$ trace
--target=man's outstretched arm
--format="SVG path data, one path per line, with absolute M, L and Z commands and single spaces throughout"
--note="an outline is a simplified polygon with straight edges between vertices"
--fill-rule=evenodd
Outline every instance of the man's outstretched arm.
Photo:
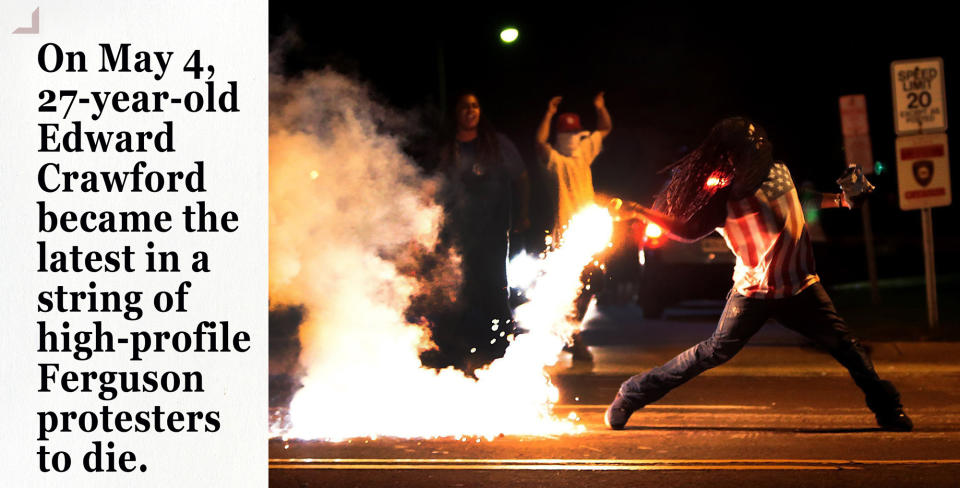
M 662 228 L 669 238 L 684 242 L 694 242 L 707 236 L 724 223 L 726 216 L 726 191 L 721 191 L 699 212 L 688 220 L 684 221 L 633 202 L 616 199 L 610 203 L 617 208 L 612 208 L 623 218 L 637 218 L 645 222 L 652 223 Z M 619 206 L 614 202 L 620 202 Z
M 801 194 L 801 202 L 804 206 L 811 205 L 821 209 L 832 208 L 851 208 L 850 204 L 844 197 L 843 193 L 825 193 L 809 190 Z
M 867 180 L 859 166 L 853 166 L 848 168 L 837 181 L 841 188 L 842 193 L 823 193 L 811 190 L 802 192 L 800 199 L 806 205 L 814 205 L 818 208 L 854 208 L 876 188 Z

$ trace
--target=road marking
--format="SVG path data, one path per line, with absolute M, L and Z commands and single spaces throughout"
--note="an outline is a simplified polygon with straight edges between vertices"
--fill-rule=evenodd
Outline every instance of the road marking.
M 604 459 L 446 459 L 438 458 L 402 459 L 347 459 L 279 458 L 269 460 L 269 469 L 288 470 L 505 470 L 628 470 L 634 471 L 649 470 L 838 470 L 842 469 L 857 470 L 873 465 L 947 465 L 960 464 L 960 459 L 892 460 L 763 459 L 650 459 L 628 460 Z
M 511 465 L 468 464 L 460 465 L 436 465 L 390 464 L 381 465 L 371 464 L 336 464 L 332 465 L 271 465 L 269 469 L 288 470 L 542 470 L 557 471 L 568 470 L 591 471 L 641 471 L 664 470 L 842 470 L 858 470 L 863 468 L 849 466 L 839 466 L 757 465 L 689 465 L 679 466 L 657 465 Z
M 652 404 L 644 407 L 645 410 L 671 410 L 675 409 L 690 410 L 770 410 L 771 406 L 759 405 L 754 406 L 748 405 L 691 405 L 669 404 Z M 564 409 L 601 409 L 606 410 L 610 404 L 557 404 L 553 407 Z
M 567 459 L 561 458 L 539 459 L 497 459 L 475 458 L 270 458 L 269 463 L 433 463 L 437 464 L 450 463 L 522 464 L 634 464 L 691 464 L 714 463 L 734 463 L 825 464 L 960 464 L 960 459 L 918 459 L 868 460 L 821 459 Z

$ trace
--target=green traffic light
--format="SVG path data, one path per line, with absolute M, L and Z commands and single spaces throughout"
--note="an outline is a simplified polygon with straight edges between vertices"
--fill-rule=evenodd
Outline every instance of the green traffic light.
M 503 43 L 509 44 L 515 42 L 519 36 L 519 32 L 516 28 L 512 27 L 507 27 L 500 32 L 500 38 Z
M 884 163 L 880 161 L 876 161 L 874 165 L 874 171 L 878 176 L 886 170 L 886 167 Z

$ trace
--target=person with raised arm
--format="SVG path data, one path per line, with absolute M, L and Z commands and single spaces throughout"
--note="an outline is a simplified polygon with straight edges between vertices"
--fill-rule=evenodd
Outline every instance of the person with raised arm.
M 575 113 L 562 113 L 557 118 L 555 144 L 549 144 L 550 126 L 562 100 L 558 95 L 551 99 L 536 134 L 536 144 L 539 157 L 557 180 L 557 217 L 554 227 L 554 241 L 559 243 L 563 232 L 571 217 L 588 206 L 595 203 L 591 166 L 602 149 L 602 142 L 612 130 L 612 121 L 605 104 L 604 92 L 600 91 L 594 98 L 593 102 L 597 116 L 597 128 L 594 132 L 584 131 L 581 125 L 579 115 Z M 598 285 L 593 277 L 600 275 L 599 270 L 592 266 L 583 273 L 581 289 L 575 304 L 574 320 L 579 325 L 585 315 L 592 294 L 590 290 Z M 572 343 L 568 348 L 574 362 L 589 363 L 593 361 L 592 354 L 580 338 L 579 331 L 573 334 Z

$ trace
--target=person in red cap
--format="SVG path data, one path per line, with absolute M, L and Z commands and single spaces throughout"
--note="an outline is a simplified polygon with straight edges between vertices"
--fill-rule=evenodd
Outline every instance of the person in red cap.
M 562 100 L 561 96 L 555 96 L 549 101 L 546 113 L 537 130 L 536 140 L 539 156 L 550 172 L 556 176 L 558 185 L 557 219 L 554 232 L 559 238 L 572 216 L 595 202 L 591 165 L 602 149 L 602 142 L 612 130 L 612 121 L 605 105 L 604 92 L 599 92 L 593 100 L 597 115 L 597 128 L 594 132 L 584 131 L 577 113 L 563 113 L 557 117 L 555 144 L 549 144 L 550 125 Z M 584 274 L 584 283 L 576 303 L 576 321 L 580 322 L 584 316 L 592 293 L 588 293 L 590 276 L 596 274 L 596 270 L 587 270 Z M 575 362 L 592 362 L 592 355 L 576 333 L 570 348 Z
M 558 179 L 558 196 L 557 229 L 562 229 L 573 215 L 588 205 L 594 203 L 594 193 L 590 166 L 602 149 L 602 142 L 612 130 L 612 121 L 605 105 L 604 92 L 599 92 L 593 100 L 597 113 L 597 130 L 589 132 L 582 129 L 579 116 L 575 113 L 562 113 L 557 118 L 555 145 L 548 143 L 551 122 L 562 100 L 560 96 L 553 97 L 549 102 L 547 110 L 537 132 L 536 139 L 539 156 L 548 168 Z

